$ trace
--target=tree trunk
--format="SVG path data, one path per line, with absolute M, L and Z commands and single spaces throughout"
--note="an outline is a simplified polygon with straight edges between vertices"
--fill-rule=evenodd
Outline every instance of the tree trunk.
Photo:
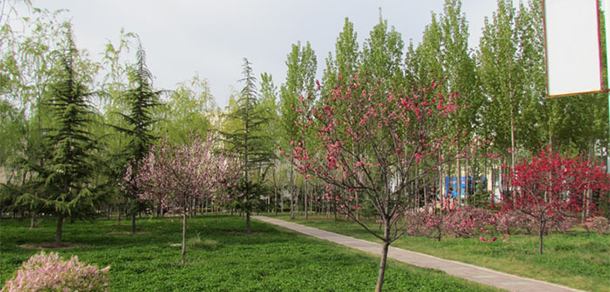
M 278 214 L 278 207 L 280 206 L 278 202 L 278 193 L 276 188 L 275 192 L 274 207 L 274 212 L 277 217 Z
M 514 123 L 514 119 L 513 114 L 514 116 L 512 101 L 512 93 L 511 95 L 511 106 L 510 117 L 511 137 L 511 168 L 514 172 L 516 160 L 515 159 L 515 150 L 516 152 L 515 145 L 515 134 Z M 514 204 L 515 202 L 516 204 L 516 191 L 515 189 L 511 187 L 511 196 Z
M 277 210 L 279 205 L 278 202 L 278 188 L 276 180 L 276 169 L 274 166 L 273 171 L 273 175 L 274 193 L 274 212 L 276 217 L 278 214 L 278 210 Z
M 246 224 L 247 234 L 251 234 L 250 213 L 251 212 L 246 212 Z
M 592 194 L 592 190 L 590 188 L 584 192 L 583 195 L 583 204 L 584 204 L 582 220 L 583 224 L 585 222 L 586 218 L 588 218 L 590 214 L 590 209 L 592 202 L 593 198 Z M 593 163 L 594 155 L 594 151 L 595 143 L 593 139 L 589 139 L 588 160 Z
M 186 205 L 183 210 L 183 221 L 182 240 L 182 247 L 181 258 L 182 264 L 185 264 L 186 244 L 186 238 L 187 230 L 186 232 L 187 226 L 187 210 Z
M 58 215 L 58 220 L 56 233 L 55 246 L 56 247 L 58 248 L 61 247 L 62 237 L 62 228 L 64 219 L 62 215 Z
M 291 202 L 290 211 L 290 215 L 291 219 L 294 219 L 294 192 L 295 190 L 293 176 L 294 171 L 293 169 L 294 167 L 292 163 L 291 162 L 290 177 L 290 204 Z
M 464 170 L 465 176 L 465 193 L 467 202 L 471 199 L 470 196 L 470 188 L 471 178 L 469 166 L 470 166 L 469 161 L 469 159 L 468 158 L 465 162 Z
M 338 219 L 338 215 L 337 204 L 336 200 L 333 199 L 333 207 L 334 217 L 334 221 L 337 221 Z
M 539 225 L 539 254 L 542 255 L 543 253 L 543 238 L 545 226 L 546 225 L 544 221 L 542 221 Z
M 136 213 L 132 213 L 132 234 L 136 234 Z
M 197 200 L 194 198 L 193 197 L 192 204 L 192 211 L 191 218 L 196 218 L 197 214 Z
M 303 199 L 304 197 L 304 205 L 305 219 L 308 219 L 308 181 L 305 177 L 305 183 L 304 194 Z
M 381 257 L 377 285 L 376 284 L 375 292 L 381 292 L 384 280 L 384 276 L 386 268 L 387 258 L 389 248 L 389 244 L 388 242 L 384 242 L 383 244 Z M 390 228 L 386 225 L 386 229 Z
M 35 224 L 35 214 L 34 212 L 30 212 L 30 229 L 34 229 L 36 227 Z
M 460 139 L 459 126 L 457 122 L 456 125 L 456 132 L 457 136 L 456 150 L 457 154 L 456 165 L 456 170 L 457 176 L 456 174 L 457 182 L 456 189 L 458 207 L 462 205 L 462 196 L 461 181 L 462 183 L 461 176 L 461 164 L 460 151 L 461 153 L 460 144 Z
M 360 204 L 359 199 L 359 192 L 356 192 L 355 197 L 356 205 L 359 205 Z M 355 211 L 356 212 L 356 216 L 357 220 L 360 220 L 360 212 L 357 208 Z

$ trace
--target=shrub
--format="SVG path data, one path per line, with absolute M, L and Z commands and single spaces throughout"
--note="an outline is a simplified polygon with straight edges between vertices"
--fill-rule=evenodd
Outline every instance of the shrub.
M 496 220 L 496 227 L 498 232 L 508 234 L 519 234 L 521 233 L 532 234 L 532 232 L 536 230 L 536 226 L 535 221 L 525 214 L 515 211 L 505 211 L 503 212 L 499 212 L 494 215 L 497 219 Z
M 565 233 L 573 226 L 579 222 L 576 218 L 565 217 L 557 220 L 553 220 L 550 225 L 545 231 L 545 235 L 549 233 L 549 229 L 553 229 L 560 233 Z
M 15 276 L 6 283 L 0 292 L 39 291 L 108 291 L 109 278 L 108 273 L 110 266 L 103 269 L 81 263 L 75 255 L 67 262 L 56 253 L 52 253 L 46 254 L 43 252 L 33 256 L 17 271 Z
M 524 233 L 530 235 L 534 233 L 539 233 L 539 226 L 533 217 L 522 212 L 509 210 L 509 211 L 496 213 L 497 230 L 501 233 L 512 234 L 520 234 Z M 543 234 L 549 234 L 552 230 L 561 233 L 566 233 L 573 225 L 577 223 L 577 219 L 571 217 L 554 215 L 556 216 L 549 216 L 551 219 L 543 231 Z
M 589 232 L 591 232 L 601 234 L 610 234 L 610 226 L 609 221 L 608 219 L 604 217 L 598 216 L 599 217 L 594 217 L 587 219 L 583 225 L 585 229 Z
M 406 224 L 407 228 L 407 234 L 413 236 L 421 236 L 430 238 L 434 238 L 440 241 L 443 235 L 442 222 L 443 217 L 441 215 L 433 213 L 429 213 L 424 210 L 416 212 L 410 212 L 405 214 L 407 222 Z
M 457 208 L 451 207 L 447 208 L 443 208 L 434 214 L 423 210 L 406 213 L 407 227 L 407 234 L 415 236 L 421 236 L 439 239 L 446 235 L 451 235 L 455 237 L 467 238 L 471 238 L 477 235 L 491 232 L 495 232 L 495 225 L 496 219 L 489 210 L 480 208 L 472 208 L 468 206 L 461 208 Z
M 455 237 L 470 238 L 482 233 L 485 230 L 495 221 L 495 219 L 489 210 L 478 208 L 472 208 L 468 206 L 463 208 L 456 208 L 455 210 L 451 210 L 445 218 L 445 227 L 446 233 L 454 235 Z
M 188 246 L 195 249 L 199 249 L 214 250 L 220 247 L 220 243 L 214 240 L 210 239 L 202 239 L 198 232 L 195 236 L 187 240 L 187 246 Z

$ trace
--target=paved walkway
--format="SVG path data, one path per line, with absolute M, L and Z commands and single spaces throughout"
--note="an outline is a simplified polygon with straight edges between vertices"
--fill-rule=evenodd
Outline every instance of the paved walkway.
M 471 265 L 449 260 L 439 258 L 390 246 L 388 257 L 402 262 L 421 267 L 436 269 L 461 278 L 510 291 L 531 292 L 541 292 L 545 291 L 562 292 L 569 292 L 582 291 L 554 284 L 531 279 L 524 278 Z M 261 216 L 253 216 L 254 219 L 297 231 L 304 234 L 322 239 L 370 253 L 381 255 L 381 244 L 371 242 L 342 235 L 282 220 Z

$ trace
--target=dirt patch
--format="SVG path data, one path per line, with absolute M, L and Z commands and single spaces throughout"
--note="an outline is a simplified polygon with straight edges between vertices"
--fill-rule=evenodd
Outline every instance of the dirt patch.
M 259 236 L 263 235 L 263 232 L 253 232 L 250 234 L 244 231 L 243 232 L 239 232 L 233 231 L 235 232 L 229 232 L 230 235 L 234 235 L 247 236 Z
M 43 249 L 41 248 L 48 249 L 67 249 L 80 247 L 87 246 L 83 244 L 64 242 L 63 242 L 60 247 L 57 247 L 54 242 L 45 242 L 41 243 L 35 243 L 25 244 L 19 245 L 20 248 L 27 249 Z
M 105 233 L 108 235 L 134 235 L 132 232 L 127 231 L 123 231 L 121 232 L 111 232 Z M 140 235 L 144 235 L 153 234 L 150 232 L 136 232 L 135 235 Z

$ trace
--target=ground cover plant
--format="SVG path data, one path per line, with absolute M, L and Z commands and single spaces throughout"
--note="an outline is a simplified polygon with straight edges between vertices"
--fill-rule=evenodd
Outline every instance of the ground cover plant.
M 440 241 L 434 238 L 407 236 L 403 237 L 395 242 L 394 246 L 443 258 L 471 264 L 525 277 L 559 284 L 574 288 L 590 291 L 610 291 L 610 245 L 610 235 L 604 235 L 587 232 L 581 228 L 575 227 L 564 234 L 551 234 L 545 237 L 545 254 L 538 255 L 538 239 L 537 235 L 511 234 L 508 242 L 504 242 L 499 239 L 493 242 L 483 242 L 477 238 L 463 238 L 445 237 Z M 379 242 L 378 239 L 358 225 L 346 219 L 340 219 L 336 221 L 325 216 L 310 216 L 307 221 L 300 215 L 291 220 L 288 214 L 277 216 L 281 219 L 334 232 L 367 240 Z M 378 230 L 379 224 L 373 220 L 369 220 L 369 228 Z
M 181 223 L 178 218 L 142 219 L 138 227 L 144 234 L 108 234 L 112 232 L 130 233 L 130 224 L 116 226 L 114 221 L 99 220 L 92 224 L 87 222 L 65 223 L 64 238 L 66 243 L 74 243 L 72 247 L 52 250 L 66 259 L 75 254 L 82 261 L 101 267 L 110 266 L 110 287 L 112 291 L 371 291 L 375 287 L 378 259 L 369 255 L 254 221 L 252 225 L 252 235 L 247 235 L 243 229 L 243 221 L 240 217 L 220 216 L 211 216 L 189 220 L 189 231 L 194 237 L 186 264 L 180 264 Z M 40 250 L 20 248 L 19 245 L 40 243 L 53 239 L 54 223 L 50 220 L 41 221 L 39 228 L 30 230 L 28 221 L 3 220 L 0 237 L 1 269 L 0 280 L 2 284 L 13 275 L 20 265 Z M 499 291 L 453 277 L 437 271 L 421 269 L 389 260 L 389 265 L 394 266 L 386 274 L 386 288 L 392 291 Z M 178 244 L 177 248 L 170 245 Z

